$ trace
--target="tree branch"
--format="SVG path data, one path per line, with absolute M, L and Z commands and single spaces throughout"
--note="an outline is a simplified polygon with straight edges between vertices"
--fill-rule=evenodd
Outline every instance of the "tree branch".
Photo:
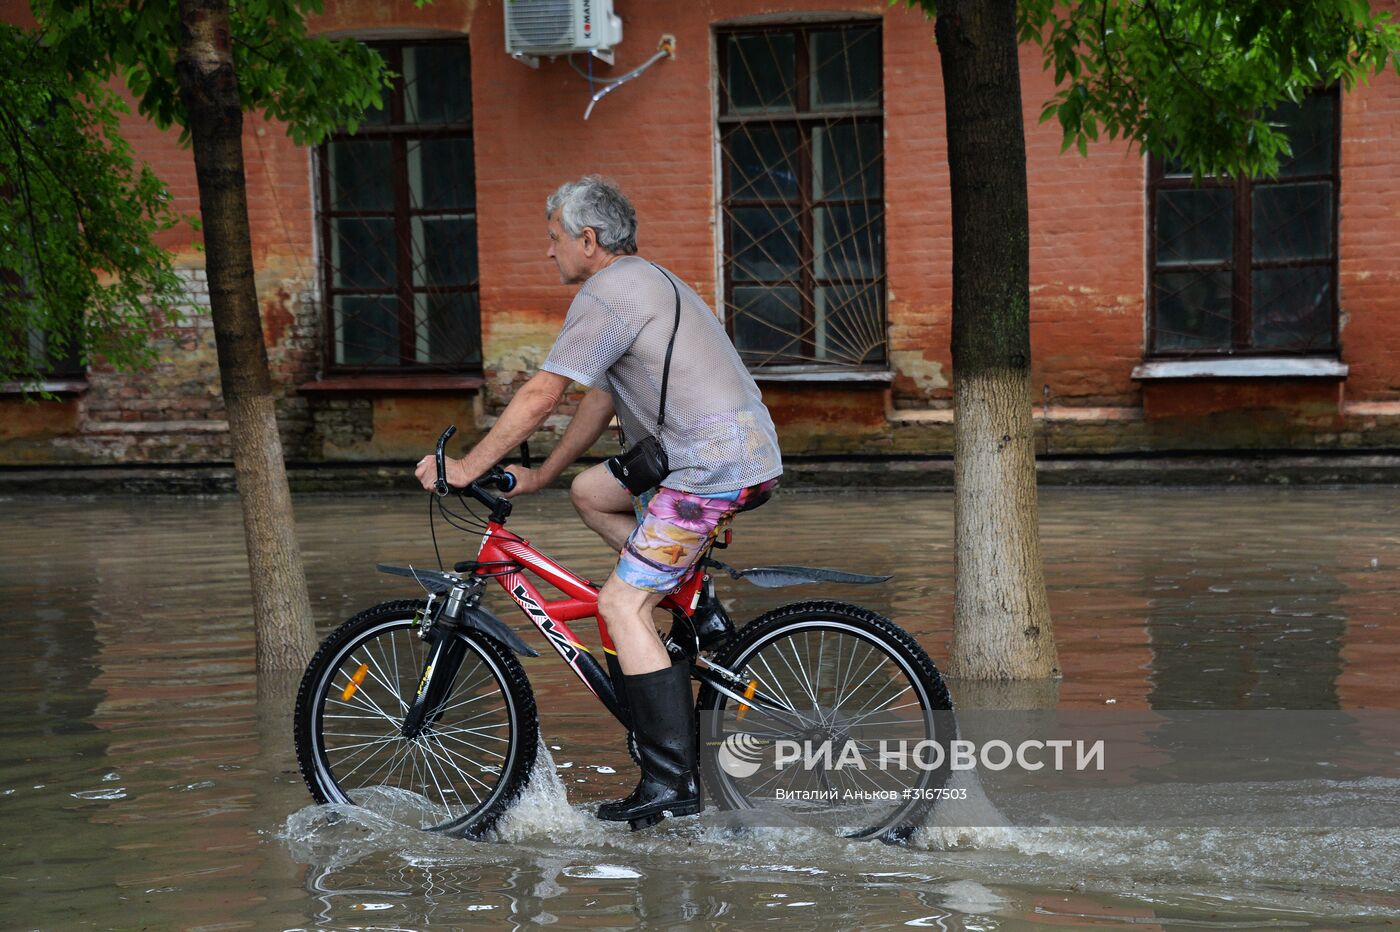
M 1179 44 L 1171 39 L 1168 35 L 1158 9 L 1154 0 L 1144 0 L 1144 5 L 1151 13 L 1156 24 L 1163 43 L 1168 52 L 1168 57 L 1174 69 L 1187 83 L 1218 107 L 1222 106 L 1221 101 L 1202 84 L 1183 70 L 1173 50 Z
M 13 121 L 0 109 L 0 115 L 9 131 L 10 143 L 15 152 L 20 184 L 20 195 L 29 219 L 31 233 L 31 244 L 40 288 L 47 292 L 52 290 L 48 285 L 48 277 L 39 246 L 39 225 L 35 214 L 26 161 L 22 143 L 14 133 Z

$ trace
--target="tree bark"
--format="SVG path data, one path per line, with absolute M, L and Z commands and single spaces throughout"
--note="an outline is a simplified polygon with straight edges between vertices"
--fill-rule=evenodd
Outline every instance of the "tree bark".
M 1028 196 L 1014 0 L 938 0 L 935 31 L 944 82 L 953 228 L 953 301 L 952 346 L 955 416 L 955 618 L 950 676 L 991 680 L 1032 679 L 1059 675 L 1046 593 L 1039 538 L 1030 385 Z
M 203 224 L 210 303 L 237 482 L 243 508 L 245 537 L 253 595 L 257 670 L 299 670 L 306 666 L 314 646 L 314 631 L 278 431 L 253 269 L 242 147 L 242 109 L 237 76 L 233 65 L 227 0 L 180 0 L 181 38 L 176 70 L 194 152 Z

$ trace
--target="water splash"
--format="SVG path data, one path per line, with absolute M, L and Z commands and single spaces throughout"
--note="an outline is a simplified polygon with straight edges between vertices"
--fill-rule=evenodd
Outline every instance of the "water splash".
M 516 801 L 501 819 L 491 837 L 494 841 L 517 842 L 532 836 L 545 836 L 550 837 L 595 835 L 598 823 L 582 811 L 571 806 L 549 749 L 542 741 L 538 746 L 536 761 L 528 783 Z

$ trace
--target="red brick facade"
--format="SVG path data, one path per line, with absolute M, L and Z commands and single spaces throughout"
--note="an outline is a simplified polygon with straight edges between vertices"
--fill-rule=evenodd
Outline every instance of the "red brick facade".
M 678 54 L 603 100 L 586 123 L 587 84 L 561 60 L 530 69 L 505 55 L 502 1 L 413 3 L 331 2 L 313 31 L 370 38 L 470 35 L 483 359 L 480 390 L 405 391 L 327 379 L 313 156 L 256 116 L 246 122 L 245 153 L 257 278 L 273 375 L 285 393 L 280 407 L 288 458 L 298 460 L 378 460 L 418 455 L 445 422 L 455 421 L 467 436 L 486 427 L 513 390 L 543 359 L 570 299 L 545 254 L 543 199 L 559 182 L 596 170 L 617 180 L 638 206 L 642 254 L 669 266 L 712 302 L 718 286 L 714 26 L 750 17 L 800 19 L 829 5 L 720 0 L 674 5 L 616 0 L 626 27 L 613 75 L 646 60 L 663 33 L 675 34 Z M 1389 131 L 1400 128 L 1400 79 L 1388 73 L 1342 96 L 1339 267 L 1343 377 L 1224 377 L 1141 381 L 1133 375 L 1144 358 L 1147 224 L 1145 161 L 1120 143 L 1093 145 L 1087 158 L 1060 151 L 1059 125 L 1039 123 L 1039 110 L 1054 89 L 1034 49 L 1022 50 L 1031 220 L 1032 399 L 1048 450 L 1055 452 L 1261 448 L 1392 449 L 1400 440 L 1400 278 L 1393 256 L 1400 233 L 1400 198 Z M 883 19 L 885 254 L 890 377 L 883 381 L 762 381 L 787 454 L 947 453 L 951 444 L 951 238 L 942 87 L 931 23 L 915 13 L 878 2 L 846 6 L 841 13 Z M 94 366 L 87 391 L 35 406 L 0 395 L 0 463 L 196 462 L 228 459 L 200 254 L 189 247 L 190 231 L 175 231 L 166 240 L 190 271 L 192 316 L 188 327 L 159 336 L 162 364 L 149 374 L 117 375 Z M 125 133 L 172 190 L 180 210 L 198 209 L 191 157 L 166 134 L 133 117 Z

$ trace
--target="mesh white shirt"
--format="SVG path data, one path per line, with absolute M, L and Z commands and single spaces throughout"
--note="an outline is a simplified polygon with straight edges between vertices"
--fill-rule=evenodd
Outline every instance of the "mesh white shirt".
M 628 444 L 655 433 L 666 350 L 675 320 L 675 294 L 668 279 L 676 282 L 681 302 L 680 322 L 672 355 L 663 440 L 671 472 L 664 486 L 701 495 L 745 488 L 781 475 L 781 454 L 773 424 L 758 389 L 717 317 L 697 294 L 671 274 L 638 257 L 626 255 L 587 279 L 571 304 L 562 329 L 542 368 L 589 386 L 608 390 Z

